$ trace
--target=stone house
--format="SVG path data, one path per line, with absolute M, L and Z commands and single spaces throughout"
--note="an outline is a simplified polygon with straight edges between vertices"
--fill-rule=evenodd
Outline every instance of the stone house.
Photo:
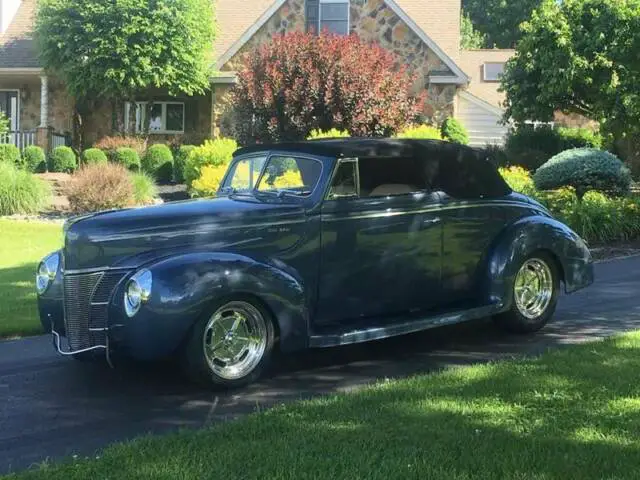
M 465 51 L 460 49 L 460 0 L 247 0 L 241 3 L 236 0 L 216 0 L 218 35 L 215 42 L 215 74 L 211 79 L 211 90 L 204 95 L 191 97 L 170 97 L 154 91 L 150 132 L 152 139 L 165 141 L 174 136 L 192 142 L 226 133 L 229 127 L 225 112 L 227 95 L 236 80 L 236 72 L 248 51 L 279 33 L 328 29 L 339 34 L 355 33 L 365 40 L 377 42 L 403 59 L 418 76 L 416 88 L 427 90 L 429 99 L 425 114 L 437 123 L 450 116 L 458 117 L 470 132 L 472 144 L 481 146 L 490 143 L 501 144 L 508 128 L 502 124 L 501 95 L 498 91 L 500 75 L 513 50 L 483 50 Z M 60 82 L 48 77 L 39 65 L 32 35 L 36 0 L 2 0 L 0 14 L 0 109 L 10 116 L 12 134 L 3 139 L 23 146 L 34 142 L 48 146 L 67 140 L 72 127 L 73 104 Z M 118 106 L 103 105 L 85 123 L 88 143 L 110 134 L 121 124 L 131 133 L 139 130 L 144 121 L 145 109 L 142 102 Z

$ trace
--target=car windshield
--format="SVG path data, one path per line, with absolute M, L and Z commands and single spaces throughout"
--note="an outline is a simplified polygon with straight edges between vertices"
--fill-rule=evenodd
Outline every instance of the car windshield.
M 249 192 L 253 190 L 259 177 L 267 158 L 266 156 L 258 156 L 239 160 L 232 165 L 221 190 L 228 192 L 230 191 L 237 192 Z
M 277 193 L 284 192 L 301 196 L 306 196 L 311 194 L 315 188 L 319 180 L 322 168 L 322 164 L 319 161 L 305 158 L 300 158 L 289 156 L 279 156 L 275 155 L 270 157 L 257 186 L 256 190 L 260 192 L 273 192 Z

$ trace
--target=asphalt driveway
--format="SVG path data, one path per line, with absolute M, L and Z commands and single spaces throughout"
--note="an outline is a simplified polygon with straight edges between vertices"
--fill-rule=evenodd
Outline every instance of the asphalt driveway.
M 537 336 L 522 337 L 503 334 L 486 321 L 440 329 L 374 343 L 321 351 L 313 351 L 282 358 L 270 377 L 246 389 L 229 393 L 212 393 L 197 388 L 184 381 L 178 370 L 171 365 L 132 365 L 116 370 L 99 365 L 85 365 L 54 355 L 49 336 L 0 343 L 0 473 L 22 469 L 43 461 L 69 455 L 89 456 L 105 445 L 149 432 L 157 433 L 183 428 L 202 427 L 218 421 L 226 420 L 273 405 L 314 395 L 347 390 L 377 379 L 409 375 L 455 365 L 540 352 L 546 348 L 592 340 L 617 333 L 640 328 L 640 256 L 596 265 L 597 283 L 587 290 L 561 299 L 555 321 Z

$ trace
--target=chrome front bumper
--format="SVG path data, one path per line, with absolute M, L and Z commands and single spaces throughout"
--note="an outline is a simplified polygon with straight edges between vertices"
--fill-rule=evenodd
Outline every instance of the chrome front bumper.
M 61 336 L 55 329 L 54 323 L 52 320 L 51 325 L 52 341 L 54 347 L 58 353 L 64 356 L 73 356 L 90 352 L 95 352 L 103 349 L 105 353 L 105 359 L 112 369 L 113 365 L 111 357 L 111 352 L 109 346 L 109 340 L 108 329 L 105 333 L 106 340 L 105 345 L 98 345 L 78 350 L 71 350 L 71 346 L 67 345 L 67 350 L 63 349 Z

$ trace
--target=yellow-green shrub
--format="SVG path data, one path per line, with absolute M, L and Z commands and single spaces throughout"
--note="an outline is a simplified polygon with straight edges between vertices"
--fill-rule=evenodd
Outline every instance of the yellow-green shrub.
M 220 165 L 216 166 L 210 165 L 205 165 L 201 168 L 201 172 L 199 177 L 193 180 L 191 187 L 191 195 L 195 197 L 208 197 L 215 196 L 223 179 L 228 167 L 227 165 Z M 249 177 L 247 169 L 247 184 Z M 244 165 L 239 165 L 240 167 Z
M 323 131 L 318 129 L 312 131 L 307 138 L 309 140 L 319 139 L 336 138 L 347 138 L 351 136 L 348 131 L 341 130 L 334 128 L 327 131 Z
M 407 139 L 425 139 L 442 140 L 441 132 L 437 127 L 429 125 L 423 124 L 425 125 L 413 126 L 409 127 L 400 132 L 396 136 L 396 138 Z
M 204 144 L 193 149 L 189 154 L 184 167 L 184 178 L 189 188 L 193 188 L 193 182 L 201 177 L 202 170 L 204 166 L 224 166 L 228 165 L 232 158 L 233 153 L 239 148 L 235 140 L 227 138 L 220 138 L 212 141 L 206 140 Z

